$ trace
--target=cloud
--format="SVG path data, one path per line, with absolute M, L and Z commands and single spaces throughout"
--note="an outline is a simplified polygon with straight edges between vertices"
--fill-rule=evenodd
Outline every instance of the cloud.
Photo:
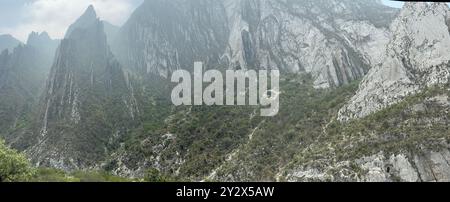
M 62 38 L 69 25 L 73 23 L 85 10 L 91 3 L 95 8 L 99 17 L 104 20 L 116 25 L 122 25 L 142 0 L 32 0 L 26 3 L 25 3 L 18 13 L 20 20 L 15 26 L 0 27 L 0 32 L 11 34 L 22 41 L 26 41 L 28 34 L 33 31 L 39 31 L 37 32 L 47 31 L 52 38 Z

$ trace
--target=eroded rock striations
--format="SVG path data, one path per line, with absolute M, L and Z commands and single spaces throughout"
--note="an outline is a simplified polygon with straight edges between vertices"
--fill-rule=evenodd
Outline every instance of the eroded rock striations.
M 36 33 L 34 32 L 30 34 L 26 44 L 20 44 L 11 50 L 7 49 L 3 50 L 0 55 L 0 128 L 1 130 L 0 135 L 6 135 L 7 142 L 15 142 L 17 137 L 7 134 L 21 127 L 22 127 L 28 118 L 28 114 L 33 111 L 39 100 L 39 98 L 44 89 L 46 80 L 52 63 L 56 48 L 59 42 L 55 40 L 50 39 L 47 33 Z
M 383 63 L 373 68 L 363 80 L 357 93 L 339 113 L 339 120 L 346 121 L 364 117 L 385 108 L 402 100 L 406 97 L 414 94 L 427 87 L 448 83 L 450 74 L 450 36 L 448 22 L 450 18 L 448 4 L 440 3 L 406 3 L 400 14 L 391 26 L 392 38 L 387 47 L 383 57 Z
M 193 61 L 203 61 L 211 68 L 249 68 L 280 69 L 286 72 L 305 72 L 312 73 L 317 88 L 327 88 L 341 85 L 362 77 L 373 65 L 379 63 L 384 47 L 389 40 L 390 35 L 387 29 L 391 19 L 395 16 L 396 10 L 383 5 L 378 1 L 369 0 L 359 1 L 321 1 L 299 0 L 295 1 L 273 0 L 218 0 L 170 1 L 153 0 L 145 2 L 122 28 L 117 37 L 117 42 L 113 44 L 113 51 L 125 67 L 158 74 L 166 77 L 172 71 L 178 69 L 192 69 Z
M 57 51 L 56 56 L 41 103 L 38 121 L 34 134 L 37 138 L 37 142 L 28 151 L 37 165 L 66 169 L 92 168 L 96 163 L 100 162 L 111 146 L 109 143 L 111 139 L 119 138 L 126 128 L 131 126 L 135 111 L 135 104 L 129 92 L 126 76 L 122 70 L 121 66 L 114 58 L 109 49 L 103 23 L 98 19 L 92 5 L 69 29 L 65 37 L 62 41 Z

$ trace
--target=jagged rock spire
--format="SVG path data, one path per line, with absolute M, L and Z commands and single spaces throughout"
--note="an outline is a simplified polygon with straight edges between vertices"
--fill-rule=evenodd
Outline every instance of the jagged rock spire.
M 70 26 L 66 33 L 65 38 L 66 38 L 70 37 L 71 33 L 76 29 L 83 29 L 99 21 L 95 10 L 93 6 L 91 4 L 82 15 Z

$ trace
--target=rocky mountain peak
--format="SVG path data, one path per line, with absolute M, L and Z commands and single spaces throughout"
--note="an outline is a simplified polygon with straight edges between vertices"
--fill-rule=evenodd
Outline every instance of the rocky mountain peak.
M 27 45 L 34 46 L 44 46 L 49 43 L 52 43 L 53 40 L 50 37 L 47 32 L 37 33 L 39 32 L 33 32 L 29 34 L 27 41 Z
M 448 26 L 449 10 L 447 5 L 443 3 L 407 3 L 404 7 L 399 15 L 394 21 L 391 27 L 392 39 L 388 44 L 384 55 L 382 64 L 371 69 L 367 76 L 363 80 L 357 93 L 341 111 L 339 119 L 343 121 L 364 117 L 401 101 L 407 96 L 420 92 L 423 89 L 430 86 L 448 83 L 450 74 L 450 35 Z
M 97 20 L 97 14 L 93 5 L 89 5 L 87 9 L 85 11 L 78 19 L 75 23 L 75 24 L 83 22 L 91 22 Z
M 45 82 L 47 78 L 54 56 L 58 41 L 51 40 L 46 33 L 39 34 L 34 32 L 30 34 L 27 44 L 23 45 L 20 42 L 12 43 L 9 50 L 0 51 L 0 99 L 0 112 L 0 118 L 1 120 L 0 127 L 5 130 L 17 127 L 17 121 L 33 110 L 29 107 L 36 105 L 45 86 Z M 16 136 L 11 137 L 16 139 Z
M 82 16 L 82 17 L 87 16 L 95 17 L 95 19 L 97 15 L 95 9 L 93 5 L 89 5 L 88 7 Z
M 35 132 L 41 145 L 31 149 L 37 163 L 64 169 L 75 169 L 81 166 L 88 167 L 95 159 L 102 158 L 103 154 L 94 151 L 95 147 L 84 155 L 76 151 L 86 150 L 85 145 L 71 142 L 69 146 L 62 146 L 68 144 L 67 140 L 72 138 L 83 139 L 95 139 L 96 148 L 106 148 L 109 140 L 113 134 L 118 136 L 126 126 L 123 120 L 130 120 L 135 114 L 133 100 L 128 91 L 124 73 L 120 65 L 114 58 L 108 46 L 103 22 L 98 19 L 91 5 L 86 11 L 75 23 L 71 25 L 65 39 L 63 39 L 57 51 L 40 107 L 38 128 Z M 107 131 L 100 133 L 92 125 L 102 125 L 110 123 L 115 123 L 113 127 L 106 129 Z M 60 134 L 58 127 L 67 127 L 64 134 Z M 115 115 L 111 115 L 111 109 L 118 110 Z
M 95 10 L 93 6 L 91 4 L 86 10 L 69 28 L 66 33 L 65 38 L 68 38 L 72 32 L 76 29 L 84 29 L 99 21 Z

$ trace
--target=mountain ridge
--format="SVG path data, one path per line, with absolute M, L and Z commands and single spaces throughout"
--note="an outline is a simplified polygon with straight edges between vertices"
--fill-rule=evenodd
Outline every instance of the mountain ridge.
M 182 181 L 448 181 L 450 177 L 448 124 L 450 103 L 448 88 L 450 39 L 449 24 L 450 20 L 449 9 L 445 4 L 407 3 L 401 11 L 383 6 L 380 1 L 320 0 L 260 0 L 191 0 L 149 0 L 144 2 L 120 29 L 99 19 L 92 5 L 68 28 L 65 38 L 59 44 L 45 85 L 40 96 L 35 95 L 33 105 L 26 103 L 21 118 L 7 114 L 7 132 L 1 135 L 14 147 L 26 152 L 36 166 L 58 168 L 66 171 L 81 170 L 104 170 L 120 176 L 141 178 L 148 172 Z M 184 69 L 191 71 L 194 61 L 204 61 L 206 68 L 229 69 L 279 69 L 282 73 L 280 80 L 281 94 L 279 115 L 275 117 L 260 117 L 255 115 L 259 108 L 254 106 L 230 107 L 226 106 L 172 106 L 170 92 L 174 85 L 168 78 L 173 70 Z M 45 33 L 31 33 L 28 45 L 42 46 L 48 37 Z M 0 54 L 0 71 L 10 66 L 13 57 L 7 50 Z M 8 81 L 13 88 L 13 93 L 20 92 L 20 79 L 14 77 L 2 78 L 0 82 Z M 8 104 L 28 98 L 19 96 Z M 28 92 L 34 92 L 28 87 L 22 87 Z
M 203 60 L 209 68 L 215 67 L 237 69 L 244 68 L 279 69 L 286 72 L 297 73 L 305 72 L 314 74 L 316 88 L 327 88 L 344 84 L 360 78 L 367 72 L 370 66 L 378 62 L 376 58 L 387 42 L 388 34 L 385 29 L 390 20 L 382 23 L 377 18 L 392 19 L 396 14 L 396 10 L 384 6 L 379 2 L 367 0 L 355 3 L 348 1 L 337 1 L 330 4 L 319 1 L 256 1 L 252 0 L 226 1 L 208 1 L 196 0 L 189 2 L 181 1 L 174 5 L 159 1 L 146 1 L 130 18 L 122 28 L 112 49 L 121 63 L 128 68 L 135 68 L 144 73 L 154 73 L 166 77 L 172 71 L 178 69 L 190 70 L 194 60 Z M 370 15 L 360 11 L 365 10 L 375 10 L 376 15 Z M 347 38 L 354 38 L 360 43 L 349 43 Z M 191 23 L 195 28 L 183 27 Z M 370 30 L 361 35 L 358 31 Z M 336 19 L 328 17 L 331 15 L 338 15 Z M 324 41 L 335 45 L 325 45 Z M 195 12 L 202 12 L 201 17 Z M 177 41 L 185 41 L 181 45 Z M 192 43 L 185 47 L 186 42 Z

